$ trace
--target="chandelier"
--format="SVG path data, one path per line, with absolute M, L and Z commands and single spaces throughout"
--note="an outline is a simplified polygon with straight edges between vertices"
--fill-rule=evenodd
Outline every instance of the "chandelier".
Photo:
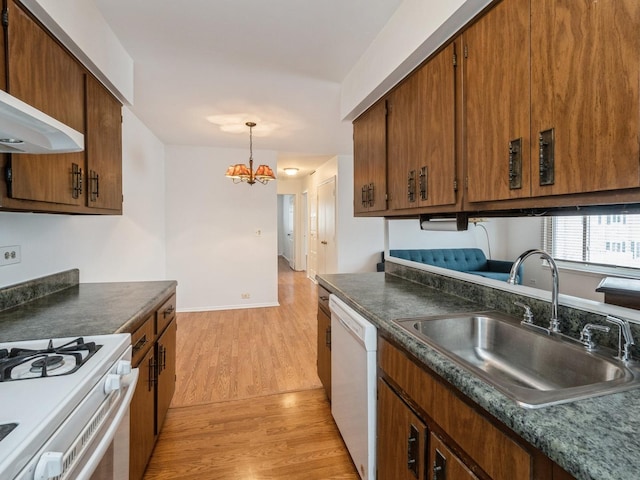
M 232 179 L 234 184 L 235 183 L 247 182 L 250 186 L 257 182 L 264 184 L 276 178 L 271 168 L 267 165 L 259 165 L 255 172 L 253 169 L 252 142 L 252 128 L 256 126 L 256 123 L 252 122 L 246 122 L 246 124 L 250 130 L 250 151 L 249 164 L 248 168 L 245 164 L 237 164 L 229 166 L 226 172 L 225 176 Z

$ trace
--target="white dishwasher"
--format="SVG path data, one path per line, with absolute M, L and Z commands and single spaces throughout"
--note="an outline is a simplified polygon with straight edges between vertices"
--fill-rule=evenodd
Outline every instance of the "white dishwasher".
M 334 295 L 330 295 L 331 325 L 331 388 L 332 395 L 331 404 L 332 414 L 355 465 L 362 479 L 375 480 L 376 446 L 376 328 L 363 317 Z

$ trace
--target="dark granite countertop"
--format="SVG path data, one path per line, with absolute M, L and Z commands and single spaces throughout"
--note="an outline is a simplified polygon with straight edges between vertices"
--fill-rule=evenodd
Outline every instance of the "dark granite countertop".
M 402 345 L 422 363 L 436 372 L 496 418 L 543 452 L 559 465 L 580 480 L 617 480 L 637 478 L 640 474 L 640 389 L 538 409 L 524 409 L 468 371 L 458 366 L 428 346 L 419 342 L 391 320 L 399 318 L 478 310 L 485 306 L 426 286 L 383 273 L 318 275 L 319 283 L 339 297 L 373 323 L 380 333 Z
M 132 333 L 142 322 L 148 313 L 173 291 L 178 283 L 174 281 L 151 281 L 147 282 L 88 283 L 81 283 L 10 308 L 0 311 L 0 342 L 47 338 L 98 335 L 116 333 Z

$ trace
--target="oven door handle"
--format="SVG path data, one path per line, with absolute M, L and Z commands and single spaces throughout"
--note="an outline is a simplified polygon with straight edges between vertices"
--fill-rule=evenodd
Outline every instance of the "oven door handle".
M 114 439 L 117 432 L 125 416 L 129 411 L 131 401 L 136 388 L 139 375 L 139 368 L 134 368 L 129 375 L 122 376 L 122 380 L 126 379 L 126 383 L 123 382 L 123 387 L 126 387 L 126 392 L 122 401 L 119 405 L 117 411 L 114 415 L 111 423 L 100 441 L 84 464 L 82 469 L 74 479 L 77 480 L 88 480 L 92 475 L 102 459 Z

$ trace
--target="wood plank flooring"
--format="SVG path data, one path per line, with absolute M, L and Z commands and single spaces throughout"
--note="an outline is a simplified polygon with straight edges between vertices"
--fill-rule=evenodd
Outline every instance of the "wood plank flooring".
M 284 260 L 279 260 L 279 307 L 211 312 L 178 314 L 177 363 L 177 384 L 172 404 L 144 478 L 148 480 L 191 479 L 359 479 L 331 415 L 330 408 L 316 373 L 316 322 L 317 286 L 302 272 L 293 272 Z

